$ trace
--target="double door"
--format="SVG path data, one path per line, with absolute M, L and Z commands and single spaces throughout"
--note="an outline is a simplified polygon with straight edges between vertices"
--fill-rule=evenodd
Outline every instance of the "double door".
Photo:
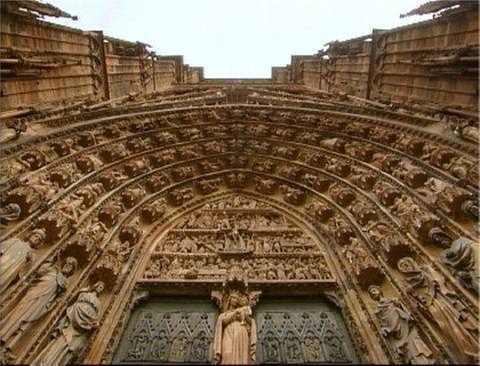
M 115 355 L 114 363 L 125 364 L 210 364 L 213 358 L 212 345 L 216 322 L 219 312 L 212 302 L 207 300 L 177 299 L 157 299 L 138 306 L 133 312 Z M 313 301 L 273 300 L 263 299 L 254 310 L 257 334 L 256 364 L 298 364 L 353 363 L 357 361 L 348 332 L 338 309 L 323 301 Z

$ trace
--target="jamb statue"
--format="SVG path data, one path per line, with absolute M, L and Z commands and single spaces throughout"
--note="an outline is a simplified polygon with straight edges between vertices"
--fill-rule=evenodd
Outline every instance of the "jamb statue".
M 103 292 L 105 285 L 102 281 L 98 281 L 90 288 L 82 289 L 79 294 L 75 302 L 67 309 L 66 314 L 60 321 L 53 334 L 53 338 L 50 342 L 33 362 L 34 365 L 64 365 L 70 363 L 81 351 L 87 342 L 90 334 L 94 329 L 98 327 L 97 323 L 101 305 L 98 295 Z
M 7 239 L 0 244 L 0 262 L 1 288 L 3 292 L 23 271 L 27 270 L 30 264 L 34 261 L 36 249 L 37 249 L 44 243 L 46 236 L 44 229 L 36 229 L 31 232 L 27 242 L 15 237 Z
M 414 319 L 411 314 L 399 300 L 394 298 L 385 298 L 380 288 L 374 285 L 369 287 L 368 292 L 370 296 L 377 304 L 374 313 L 378 320 L 381 327 L 381 333 L 393 346 L 397 355 L 401 358 L 402 362 L 414 364 L 433 364 L 435 361 L 432 356 L 432 352 L 420 337 Z
M 406 292 L 416 299 L 421 311 L 436 324 L 445 343 L 446 348 L 456 355 L 458 362 L 465 363 L 472 363 L 478 354 L 479 347 L 478 342 L 478 321 L 473 317 L 454 291 L 448 287 L 441 275 L 428 265 L 419 265 L 412 257 L 404 257 L 398 261 L 397 265 L 400 272 L 406 276 L 405 284 L 406 286 Z
M 5 320 L 2 324 L 1 338 L 3 343 L 8 341 L 10 345 L 17 341 L 20 336 L 35 322 L 42 318 L 46 313 L 50 311 L 60 293 L 66 290 L 68 283 L 68 277 L 76 271 L 77 261 L 74 257 L 68 257 L 62 267 L 52 263 L 46 263 L 39 268 L 39 276 L 34 284 L 30 287 L 25 295 L 20 301 L 12 313 Z

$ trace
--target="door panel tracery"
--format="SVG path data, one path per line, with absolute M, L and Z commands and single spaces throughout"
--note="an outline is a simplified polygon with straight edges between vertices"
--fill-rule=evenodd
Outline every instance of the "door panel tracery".
M 256 364 L 312 364 L 353 363 L 357 360 L 344 322 L 338 310 L 323 300 L 314 301 L 289 299 L 275 300 L 264 299 L 253 313 L 257 323 L 257 341 Z M 199 364 L 211 363 L 213 359 L 212 346 L 214 331 L 218 313 L 212 302 L 207 300 L 157 299 L 141 305 L 134 310 L 113 361 L 118 364 Z
M 356 356 L 351 352 L 353 348 L 345 325 L 338 311 L 324 302 L 278 300 L 260 303 L 255 312 L 257 321 L 258 333 L 257 364 L 293 364 L 352 363 L 356 362 Z
M 211 345 L 216 317 L 218 312 L 211 302 L 199 300 L 168 300 L 162 299 L 144 304 L 135 309 L 130 320 L 114 359 L 114 363 L 121 364 L 182 364 L 186 363 L 199 364 L 210 363 L 212 358 Z

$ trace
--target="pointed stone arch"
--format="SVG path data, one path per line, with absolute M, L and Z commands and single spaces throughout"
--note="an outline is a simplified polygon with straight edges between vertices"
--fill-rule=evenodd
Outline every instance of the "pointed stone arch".
M 286 202 L 268 195 L 250 190 L 240 189 L 231 190 L 227 188 L 226 190 L 210 194 L 178 208 L 152 226 L 151 231 L 144 234 L 138 245 L 143 247 L 138 251 L 143 254 L 137 256 L 137 262 L 129 268 L 129 276 L 118 291 L 117 300 L 111 304 L 105 315 L 119 329 L 112 329 L 107 326 L 97 336 L 102 338 L 114 336 L 103 350 L 91 349 L 91 355 L 103 355 L 102 361 L 107 361 L 111 358 L 123 329 L 128 320 L 131 309 L 129 303 L 130 293 L 139 287 L 164 296 L 193 294 L 207 296 L 212 289 L 221 288 L 228 271 L 219 271 L 210 279 L 208 275 L 211 271 L 195 271 L 193 278 L 187 274 L 193 267 L 181 268 L 178 276 L 151 276 L 146 279 L 145 273 L 149 271 L 156 258 L 174 257 L 180 255 L 190 258 L 192 253 L 155 253 L 155 248 L 162 248 L 163 243 L 168 242 L 168 235 L 179 231 L 177 227 L 189 221 L 190 217 L 201 209 L 215 204 L 235 201 L 235 197 L 241 197 L 260 206 L 259 212 L 273 213 L 286 220 L 302 234 L 306 234 L 312 242 L 311 251 L 304 250 L 299 252 L 270 254 L 270 257 L 303 258 L 316 258 L 313 274 L 308 272 L 305 277 L 289 279 L 257 279 L 254 275 L 248 279 L 250 287 L 262 289 L 266 293 L 279 294 L 293 288 L 301 296 L 315 296 L 329 301 L 333 293 L 340 298 L 340 310 L 349 324 L 352 339 L 365 332 L 365 324 L 354 323 L 352 314 L 357 306 L 349 304 L 357 302 L 358 298 L 351 297 L 345 299 L 345 288 L 343 284 L 351 276 L 338 266 L 338 253 L 333 252 L 334 240 L 329 235 L 317 229 L 307 215 L 297 208 Z M 231 257 L 241 261 L 250 259 L 269 257 L 264 253 L 222 253 L 217 249 L 217 257 L 227 256 L 222 261 L 227 263 Z M 320 266 L 325 266 L 324 278 L 318 275 Z M 358 353 L 360 354 L 361 343 L 356 343 Z M 211 259 L 210 252 L 200 254 Z M 97 358 L 89 359 L 87 353 L 87 361 L 92 362 Z M 279 262 L 275 267 L 280 267 L 283 262 Z M 318 262 L 318 258 L 322 258 L 322 265 Z M 207 272 L 207 277 L 201 276 Z M 217 209 L 220 213 L 224 209 Z M 222 240 L 221 236 L 216 238 Z
M 336 273 L 339 290 L 331 289 L 322 294 L 337 304 L 350 324 L 366 319 L 366 324 L 353 326 L 369 346 L 359 345 L 364 360 L 386 363 L 398 359 L 381 334 L 373 313 L 374 305 L 365 290 L 372 284 L 382 285 L 388 295 L 412 300 L 404 290 L 404 276 L 397 272 L 397 260 L 407 255 L 415 257 L 418 263 L 431 265 L 456 293 L 472 317 L 479 302 L 469 289 L 460 287 L 452 269 L 442 263 L 441 251 L 455 238 L 476 239 L 470 218 L 475 216 L 475 197 L 478 187 L 476 150 L 455 138 L 432 133 L 430 119 L 377 110 L 273 87 L 245 87 L 241 102 L 223 100 L 225 87 L 194 89 L 183 96 L 165 94 L 144 103 L 70 116 L 51 117 L 32 122 L 43 134 L 2 147 L 2 162 L 8 172 L 0 183 L 7 204 L 20 206 L 20 216 L 6 223 L 5 237 L 25 240 L 36 231 L 45 241 L 37 251 L 35 261 L 28 266 L 21 281 L 13 282 L 4 292 L 2 312 L 9 315 L 35 280 L 42 264 L 74 255 L 80 264 L 66 291 L 60 295 L 45 318 L 36 324 L 29 336 L 12 345 L 19 362 L 31 362 L 49 339 L 67 307 L 78 295 L 78 290 L 101 278 L 107 285 L 108 293 L 102 297 L 102 320 L 112 319 L 92 334 L 91 341 L 79 357 L 90 362 L 111 359 L 113 341 L 105 347 L 100 340 L 118 336 L 140 289 L 135 287 L 140 269 L 145 270 L 154 247 L 168 229 L 196 207 L 229 193 L 237 192 L 269 203 L 323 243 L 329 268 Z M 408 303 L 437 359 L 454 360 L 456 356 L 442 351 L 442 336 L 428 317 Z M 172 291 L 187 291 L 179 281 Z M 215 100 L 218 105 L 208 105 L 205 100 Z M 379 342 L 383 350 L 375 350 Z

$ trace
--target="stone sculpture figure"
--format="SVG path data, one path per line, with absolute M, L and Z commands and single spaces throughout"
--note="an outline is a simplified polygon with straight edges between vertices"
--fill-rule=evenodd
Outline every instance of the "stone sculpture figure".
M 181 363 L 185 362 L 187 354 L 188 344 L 188 340 L 186 335 L 184 331 L 183 330 L 179 332 L 179 333 L 175 339 L 173 340 L 170 352 L 169 361 L 172 362 L 181 362 Z
M 463 123 L 461 126 L 460 133 L 463 138 L 470 141 L 476 143 L 474 144 L 478 144 L 479 138 L 479 131 L 478 127 L 473 126 L 468 123 Z
M 247 296 L 233 289 L 227 299 L 224 312 L 219 316 L 215 327 L 214 344 L 214 363 L 225 365 L 253 364 L 255 360 L 257 334 L 255 321 L 252 317 L 252 311 L 249 305 Z
M 450 128 L 451 128 L 456 135 L 460 135 L 463 139 L 470 140 L 471 142 L 478 143 L 479 139 L 479 129 L 473 125 L 472 125 L 470 121 L 464 122 L 453 121 L 448 123 Z
M 479 293 L 480 273 L 478 265 L 478 241 L 477 243 L 465 237 L 461 237 L 452 243 L 451 247 L 442 252 L 441 257 L 443 262 L 452 269 L 454 275 L 465 288 L 473 290 L 478 294 Z
M 27 126 L 23 120 L 19 119 L 15 119 L 11 120 L 7 120 L 5 123 L 5 127 L 1 129 L 0 134 L 0 143 L 3 144 L 19 138 L 21 134 L 27 130 Z
M 198 248 L 198 246 L 195 241 L 196 240 L 193 240 L 187 236 L 183 239 L 182 239 L 178 245 L 178 249 L 176 245 L 175 244 L 173 251 L 177 251 L 185 253 L 193 253 L 197 252 Z
M 228 234 L 224 233 L 224 250 L 227 251 L 235 251 L 242 252 L 247 250 L 245 241 L 244 240 L 240 234 L 237 225 L 234 223 L 231 227 L 230 231 Z
M 77 260 L 72 257 L 68 257 L 65 262 L 64 266 L 60 268 L 58 265 L 51 263 L 46 263 L 40 267 L 38 277 L 25 295 L 16 306 L 13 312 L 6 317 L 2 326 L 1 337 L 3 343 L 9 341 L 10 345 L 21 336 L 30 325 L 43 317 L 52 307 L 55 300 L 61 292 L 65 291 L 68 284 L 68 278 L 75 270 L 77 266 Z
M 404 257 L 398 261 L 398 268 L 406 277 L 406 290 L 411 296 L 417 300 L 420 308 L 433 323 L 437 325 L 448 349 L 455 355 L 459 362 L 464 363 L 472 363 L 475 357 L 478 353 L 478 344 L 477 340 L 478 328 L 477 322 L 469 313 L 465 306 L 460 300 L 454 291 L 447 288 L 441 276 L 435 271 L 427 265 L 418 265 L 414 259 L 410 257 Z
M 3 230 L 6 226 L 5 222 L 15 221 L 16 220 L 20 217 L 21 213 L 21 209 L 19 205 L 15 203 L 10 203 L 1 208 L 0 206 L 0 230 Z
M 439 227 L 436 226 L 429 230 L 428 235 L 428 237 L 432 243 L 438 247 L 443 248 L 447 248 L 451 246 L 452 242 L 452 240 L 448 234 L 443 230 Z
M 411 314 L 399 300 L 394 298 L 384 298 L 382 291 L 378 286 L 370 286 L 368 290 L 370 297 L 378 303 L 374 311 L 374 313 L 378 320 L 381 327 L 381 332 L 384 337 L 389 340 L 394 348 L 396 353 L 401 359 L 404 362 L 412 364 L 432 364 L 435 362 L 431 351 L 428 346 L 424 343 L 419 334 L 413 318 Z
M 105 235 L 108 230 L 104 223 L 99 220 L 98 217 L 95 217 L 87 228 L 86 231 L 89 236 L 98 241 L 99 245 L 101 243 Z
M 0 184 L 2 185 L 6 183 L 11 179 L 14 177 L 17 177 L 24 173 L 26 169 L 25 166 L 18 161 L 13 159 L 6 161 L 4 161 L 0 167 Z
M 90 288 L 80 290 L 77 300 L 67 309 L 66 314 L 60 321 L 53 334 L 53 339 L 32 363 L 35 365 L 64 365 L 72 362 L 73 358 L 78 354 L 86 343 L 90 332 L 97 327 L 97 320 L 100 310 L 101 304 L 98 295 L 103 292 L 105 286 L 102 281 L 98 281 Z
M 7 203 L 16 203 L 20 205 L 22 217 L 36 210 L 51 200 L 59 190 L 57 185 L 47 181 L 45 177 L 41 176 L 34 181 L 30 181 L 27 179 L 21 182 L 22 184 L 20 187 L 16 188 L 9 193 L 6 198 Z
M 85 209 L 92 206 L 101 195 L 105 193 L 104 187 L 101 183 L 93 183 L 82 187 L 71 196 L 75 198 L 82 198 L 80 209 Z
M 463 203 L 461 207 L 461 212 L 472 220 L 478 223 L 480 215 L 479 217 L 480 212 L 479 211 L 478 202 L 475 200 L 468 200 L 464 202 Z
M 450 161 L 443 164 L 441 166 L 442 169 L 449 172 L 454 176 L 460 179 L 464 180 L 468 179 L 470 169 L 473 167 L 476 167 L 476 165 L 473 161 L 462 156 L 457 157 L 453 157 Z
M 308 362 L 313 363 L 325 361 L 325 357 L 321 346 L 320 341 L 314 333 L 310 329 L 306 334 L 304 340 L 306 357 Z
M 28 264 L 32 263 L 35 255 L 35 251 L 44 241 L 46 237 L 45 231 L 42 229 L 34 229 L 26 242 L 18 238 L 10 238 L 0 244 L 1 255 L 0 260 L 1 289 L 5 290 L 11 282 L 15 280 L 21 271 L 25 269 Z
M 44 152 L 40 150 L 31 150 L 33 151 L 28 151 L 24 153 L 20 156 L 20 160 L 27 166 L 29 170 L 36 170 L 46 164 L 47 160 L 46 156 Z

